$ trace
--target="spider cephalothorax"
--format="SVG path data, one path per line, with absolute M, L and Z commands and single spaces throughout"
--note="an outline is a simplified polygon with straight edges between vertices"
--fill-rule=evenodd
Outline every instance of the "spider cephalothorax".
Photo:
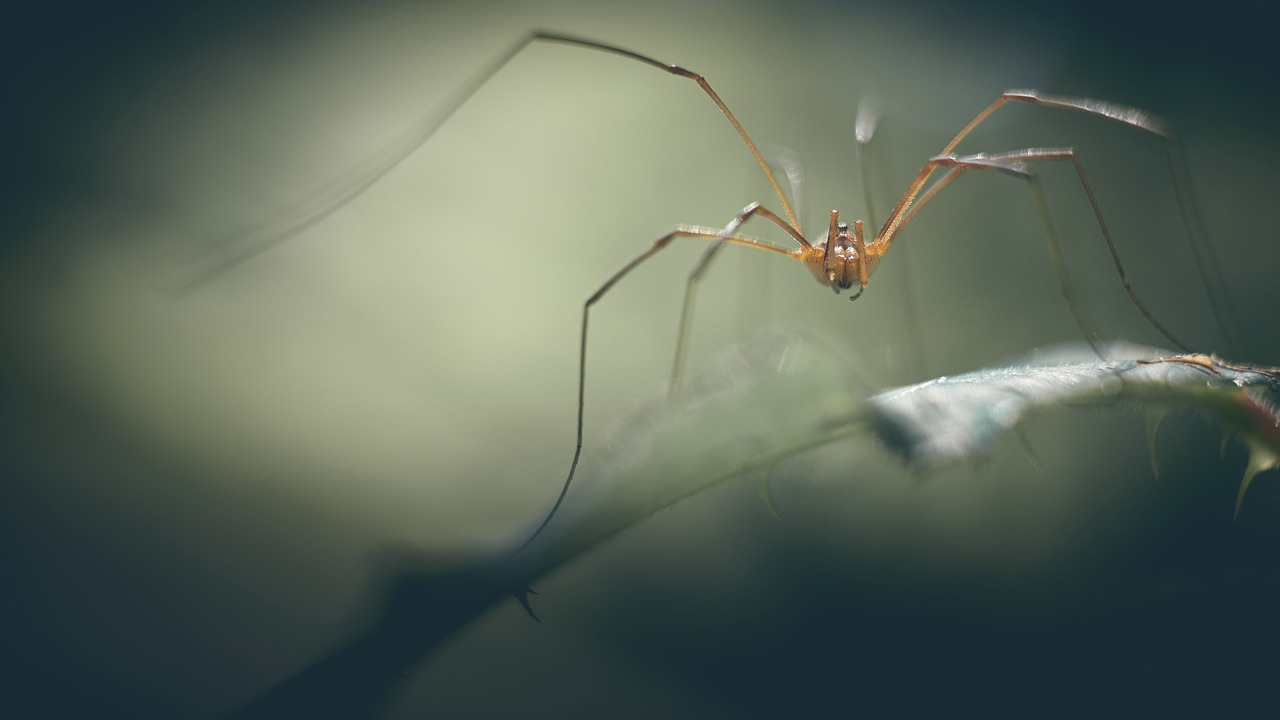
M 802 251 L 805 264 L 820 283 L 830 286 L 835 293 L 857 286 L 858 290 L 851 296 L 851 300 L 860 296 L 880 257 L 868 247 L 863 234 L 863 225 L 861 220 L 854 221 L 852 231 L 847 223 L 839 222 L 838 211 L 832 210 L 827 233 L 810 248 Z

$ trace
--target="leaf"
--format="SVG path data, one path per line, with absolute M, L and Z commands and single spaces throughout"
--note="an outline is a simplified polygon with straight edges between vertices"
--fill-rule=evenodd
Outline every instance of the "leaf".
M 1227 363 L 1207 355 L 1173 356 L 1164 351 L 1127 345 L 1106 345 L 1103 360 L 1085 345 L 1044 352 L 1004 365 L 870 395 L 856 383 L 849 360 L 814 340 L 776 332 L 722 352 L 672 402 L 663 397 L 615 424 L 604 440 L 595 442 L 561 512 L 537 539 L 519 552 L 444 573 L 409 568 L 389 586 L 386 612 L 370 632 L 290 678 L 245 707 L 235 717 L 277 717 L 299 708 L 348 706 L 344 716 L 365 717 L 369 708 L 380 707 L 407 671 L 460 628 L 509 595 L 527 606 L 530 583 L 568 560 L 687 497 L 729 479 L 745 476 L 763 484 L 777 462 L 814 447 L 853 436 L 872 435 L 909 463 L 931 467 L 988 454 L 995 440 L 1039 410 L 1124 404 L 1157 414 L 1184 407 L 1206 413 L 1246 440 L 1253 454 L 1239 494 L 1241 499 L 1257 472 L 1275 467 L 1280 456 L 1280 423 L 1274 402 L 1280 389 L 1280 370 Z
M 815 446 L 858 434 L 873 434 L 908 463 L 930 468 L 985 455 L 1003 433 L 1013 430 L 1031 414 L 1053 408 L 1114 405 L 1137 406 L 1155 417 L 1183 407 L 1207 413 L 1247 441 L 1254 455 L 1240 495 L 1258 471 L 1275 467 L 1280 456 L 1280 431 L 1274 401 L 1280 389 L 1280 370 L 1227 363 L 1208 355 L 1177 356 L 1154 348 L 1117 344 L 1103 347 L 1104 359 L 1087 346 L 1065 346 L 1004 365 L 882 392 L 863 399 L 847 360 L 814 341 L 790 335 L 775 334 L 722 353 L 677 403 L 657 402 L 615 427 L 599 464 L 587 466 L 559 516 L 530 547 L 521 574 L 533 578 L 583 550 L 689 496 L 722 481 L 741 476 L 761 477 L 781 460 Z
M 999 434 L 1012 429 L 1034 411 L 1063 406 L 1137 404 L 1156 419 L 1176 408 L 1196 409 L 1214 416 L 1226 426 L 1274 452 L 1280 445 L 1273 397 L 1280 388 L 1280 370 L 1229 364 L 1208 355 L 1175 356 L 1166 351 L 1120 344 L 1102 347 L 1109 359 L 1103 360 L 1086 347 L 1067 347 L 1000 367 L 935 380 L 882 393 L 869 400 L 878 415 L 877 430 L 881 438 L 904 459 L 926 465 L 938 465 L 986 452 Z

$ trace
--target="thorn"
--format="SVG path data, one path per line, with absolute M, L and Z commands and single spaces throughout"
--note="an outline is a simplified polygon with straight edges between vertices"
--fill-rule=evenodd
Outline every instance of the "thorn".
M 751 480 L 756 489 L 759 496 L 771 516 L 777 521 L 781 522 L 782 518 L 777 511 L 772 497 L 770 481 L 770 471 L 766 469 L 752 473 Z
M 1041 470 L 1041 464 L 1037 455 L 1026 433 L 1024 424 L 1017 424 L 1014 429 L 1014 436 L 1031 465 L 1037 470 Z
M 526 587 L 518 591 L 511 593 L 532 619 L 536 622 L 541 622 L 534 612 L 528 598 L 529 595 L 537 595 L 540 594 L 530 588 Z
M 1154 475 L 1158 480 L 1160 467 L 1157 452 L 1157 435 L 1160 424 L 1170 411 L 1164 410 L 1148 411 L 1146 414 L 1146 439 L 1149 458 Z
M 1239 513 L 1245 493 L 1257 474 L 1280 466 L 1280 458 L 1270 450 L 1260 443 L 1253 441 L 1248 441 L 1250 456 L 1238 493 L 1233 519 L 1238 519 Z

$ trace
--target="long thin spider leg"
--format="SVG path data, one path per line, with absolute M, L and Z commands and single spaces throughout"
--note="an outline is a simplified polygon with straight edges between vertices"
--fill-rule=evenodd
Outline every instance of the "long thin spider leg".
M 783 219 L 758 203 L 751 203 L 741 211 L 718 233 L 690 272 L 687 280 L 677 339 L 676 349 L 671 378 L 668 387 L 669 397 L 674 397 L 682 384 L 683 372 L 687 357 L 688 339 L 690 332 L 697 286 L 709 267 L 713 258 L 724 244 L 732 241 L 741 225 L 758 214 L 784 229 L 788 227 Z M 803 243 L 801 248 L 807 248 L 809 244 Z M 793 253 L 786 253 L 794 257 Z
M 1023 164 L 1013 161 L 1003 160 L 987 154 L 977 154 L 960 157 L 951 155 L 939 156 L 930 160 L 929 165 L 934 168 L 951 168 L 945 175 L 927 188 L 904 216 L 902 221 L 898 226 L 900 232 L 921 209 L 943 189 L 968 169 L 986 169 L 999 171 L 1017 177 L 1023 178 L 1029 174 Z
M 1064 255 L 1056 233 L 1053 227 L 1045 196 L 1038 177 L 1034 174 L 1030 173 L 1025 175 L 1027 182 L 1055 272 L 1061 294 L 1073 317 L 1081 334 L 1099 358 L 1104 361 L 1109 360 L 1097 342 L 1098 334 L 1091 324 L 1087 321 L 1086 316 L 1082 310 L 1069 277 Z
M 1002 93 L 960 130 L 939 153 L 937 157 L 950 156 L 954 148 L 995 112 L 1010 101 L 1076 110 L 1115 120 L 1164 137 L 1168 137 L 1164 122 L 1142 110 L 1089 99 L 1062 98 L 1042 95 L 1032 90 L 1010 90 Z M 877 235 L 877 239 L 894 237 L 906 221 L 906 217 L 921 191 L 939 166 L 932 163 L 926 163 L 901 196 Z
M 728 243 L 751 247 L 791 257 L 797 257 L 794 253 L 757 239 L 734 234 L 734 230 L 719 229 L 696 226 L 680 226 L 655 240 L 651 246 L 624 265 L 604 282 L 584 303 L 581 328 L 579 360 L 576 437 L 575 448 L 570 468 L 556 501 L 534 532 L 517 548 L 517 552 L 529 546 L 551 522 L 564 502 L 578 466 L 583 446 L 587 348 L 590 308 L 605 296 L 618 282 L 679 237 L 700 238 L 714 240 L 713 247 Z M 760 208 L 756 211 L 785 227 L 785 221 L 766 209 Z M 800 238 L 804 248 L 809 246 Z M 678 347 L 683 343 L 678 339 Z
M 784 147 L 771 148 L 770 153 L 772 163 L 781 169 L 788 182 L 793 208 L 797 218 L 808 220 L 804 199 L 807 194 L 807 183 L 803 165 L 798 156 L 794 151 Z M 803 232 L 803 224 L 796 228 Z
M 298 235 L 321 222 L 359 197 L 416 151 L 484 85 L 532 42 L 539 38 L 536 33 L 522 38 L 460 88 L 435 112 L 428 114 L 365 161 L 313 193 L 276 221 L 259 230 L 239 235 L 217 244 L 199 263 L 200 267 L 176 290 L 181 293 L 188 293 L 252 258 Z
M 1015 161 L 1070 160 L 1085 192 L 1105 241 L 1119 277 L 1126 292 L 1134 304 L 1149 322 L 1154 327 L 1167 339 L 1184 352 L 1192 352 L 1190 346 L 1179 339 L 1159 321 L 1155 317 L 1137 295 L 1121 260 L 1116 246 L 1103 216 L 1100 206 L 1077 153 L 1072 148 L 1040 148 L 1001 153 L 991 157 Z
M 862 189 L 864 211 L 866 223 L 873 228 L 877 227 L 875 220 L 876 216 L 872 194 L 871 174 L 868 153 L 875 136 L 880 117 L 879 109 L 874 103 L 868 101 L 858 104 L 855 123 L 855 161 L 858 165 Z
M 1180 146 L 1165 122 L 1161 118 L 1140 109 L 1094 99 L 1045 95 L 1033 90 L 1010 90 L 1003 93 L 960 130 L 938 155 L 946 156 L 979 125 L 1005 104 L 1012 102 L 1076 111 L 1122 123 L 1154 135 L 1165 141 L 1172 177 L 1189 243 L 1212 308 L 1221 327 L 1229 349 L 1238 346 L 1239 328 L 1238 314 L 1223 281 L 1219 263 L 1200 216 Z M 937 167 L 926 164 L 901 197 L 877 237 L 891 239 L 905 223 L 920 192 Z M 1186 347 L 1155 320 L 1126 285 L 1126 289 L 1147 318 L 1169 339 L 1181 347 Z M 1093 192 L 1086 183 L 1086 190 L 1102 225 Z M 1118 257 L 1112 247 L 1113 259 L 1118 263 Z
M 1241 346 L 1241 339 L 1239 315 L 1222 273 L 1221 265 L 1206 228 L 1192 184 L 1191 176 L 1180 141 L 1162 119 L 1142 110 L 1094 99 L 1046 95 L 1030 90 L 1009 90 L 1004 95 L 1011 101 L 1079 111 L 1104 117 L 1137 127 L 1158 136 L 1164 140 L 1170 172 L 1187 236 L 1189 246 L 1197 265 L 1197 269 L 1230 352 L 1236 353 Z
M 1188 235 L 1189 243 L 1203 282 L 1209 291 L 1210 303 L 1223 333 L 1229 351 L 1235 356 L 1243 348 L 1240 317 L 1228 285 L 1225 281 L 1217 254 L 1209 237 L 1196 194 L 1192 186 L 1191 175 L 1181 143 L 1176 136 L 1168 139 L 1167 152 L 1179 206 Z M 1213 301 L 1215 297 L 1220 298 L 1224 307 Z
M 737 131 L 760 166 L 782 206 L 790 227 L 800 234 L 800 224 L 776 177 L 738 120 L 701 74 L 676 65 L 663 63 L 653 58 L 612 45 L 573 36 L 537 30 L 523 37 L 456 91 L 440 109 L 426 116 L 361 164 L 313 193 L 280 219 L 258 230 L 240 234 L 219 243 L 197 263 L 198 267 L 175 290 L 181 294 L 188 293 L 254 257 L 298 235 L 326 219 L 361 195 L 398 166 L 423 144 L 492 78 L 533 42 L 554 42 L 598 50 L 636 60 L 676 76 L 691 79 L 705 92 Z
M 911 257 L 912 252 L 909 244 L 901 251 L 902 255 L 896 265 L 898 276 L 895 284 L 902 316 L 902 328 L 911 377 L 928 377 L 924 343 L 914 271 L 915 265 Z M 858 104 L 855 123 L 855 160 L 858 165 L 861 182 L 866 225 L 874 229 L 878 227 L 875 219 L 879 216 L 874 198 L 872 176 L 872 149 L 881 116 L 878 102 L 863 101 Z M 876 151 L 881 160 L 877 164 L 883 177 L 885 167 L 891 165 L 885 160 L 886 148 L 883 141 L 875 144 L 880 148 Z
M 760 263 L 752 273 L 751 277 L 743 276 L 743 282 L 738 283 L 738 291 L 741 296 L 738 315 L 739 336 L 747 337 L 762 320 L 767 322 L 772 310 L 769 288 L 770 284 L 764 265 Z M 803 164 L 795 151 L 785 146 L 767 147 L 766 151 L 771 166 L 779 176 L 786 179 L 795 214 L 806 226 L 810 219 L 806 214 L 805 199 L 807 195 L 807 181 Z M 795 229 L 783 222 L 782 228 L 791 235 Z M 803 224 L 799 229 L 803 233 Z
M 985 169 L 999 171 L 1026 181 L 1028 185 L 1063 298 L 1082 335 L 1100 359 L 1107 359 L 1096 340 L 1097 334 L 1082 311 L 1069 276 L 1059 240 L 1053 227 L 1039 179 L 1026 169 L 1025 163 L 984 155 L 975 155 L 962 158 L 949 158 L 954 160 L 951 171 L 927 190 L 906 220 L 940 190 L 969 169 Z
M 980 155 L 967 156 L 962 159 L 952 155 L 940 155 L 927 161 L 917 177 L 926 181 L 939 169 L 952 168 L 920 195 L 925 183 L 921 182 L 921 187 L 916 189 L 909 204 L 899 203 L 879 233 L 868 246 L 871 253 L 877 256 L 883 256 L 899 234 L 922 208 L 957 177 L 962 169 L 986 169 L 997 170 L 1016 175 L 1024 175 L 1025 171 L 1014 162 L 1001 160 L 994 156 Z
M 1098 350 L 1089 329 L 1075 306 L 1055 233 L 1049 223 L 1047 211 L 1043 210 L 1044 200 L 1038 185 L 1022 167 L 1022 163 L 1029 161 L 1056 160 L 1070 160 L 1085 192 L 1124 289 L 1134 304 L 1153 327 L 1180 349 L 1190 352 L 1189 347 L 1170 332 L 1149 310 L 1141 300 L 1132 286 L 1091 185 L 1075 151 L 1069 148 L 1030 148 L 1014 151 L 987 155 L 983 154 L 960 157 L 949 155 L 932 158 L 925 166 L 934 168 L 945 167 L 954 168 L 925 192 L 900 224 L 900 228 L 942 188 L 967 169 L 997 170 L 1031 180 L 1033 196 L 1041 221 L 1064 295 L 1087 340 Z
M 722 112 L 742 138 L 764 173 L 781 205 L 791 227 L 800 233 L 800 224 L 778 181 L 760 152 L 743 127 L 724 102 L 701 74 L 673 64 L 664 63 L 648 56 L 615 46 L 574 36 L 539 31 L 533 34 L 534 39 L 568 43 L 616 54 L 639 61 L 674 75 L 694 80 Z

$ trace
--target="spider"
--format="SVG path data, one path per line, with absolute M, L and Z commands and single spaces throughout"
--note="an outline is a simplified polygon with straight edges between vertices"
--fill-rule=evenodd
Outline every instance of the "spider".
M 623 278 L 679 238 L 697 238 L 710 242 L 688 275 L 669 390 L 673 395 L 680 387 L 696 289 L 715 256 L 727 243 L 761 250 L 802 262 L 817 282 L 856 301 L 864 293 L 878 264 L 919 211 L 960 176 L 971 170 L 997 171 L 1026 181 L 1030 190 L 1064 299 L 1084 338 L 1102 356 L 1092 328 L 1078 309 L 1057 238 L 1050 223 L 1042 190 L 1029 166 L 1045 162 L 1068 163 L 1074 168 L 1126 293 L 1148 322 L 1179 350 L 1192 350 L 1152 314 L 1132 287 L 1083 165 L 1073 148 L 1036 147 L 998 153 L 956 154 L 956 147 L 995 112 L 1010 104 L 1023 104 L 1081 112 L 1126 125 L 1166 140 L 1173 179 L 1191 245 L 1212 300 L 1224 283 L 1195 208 L 1180 147 L 1162 119 L 1139 109 L 1087 98 L 1054 96 L 1027 89 L 1002 92 L 955 134 L 936 155 L 928 159 L 901 194 L 881 225 L 857 219 L 846 223 L 838 210 L 831 210 L 820 235 L 806 235 L 773 170 L 735 115 L 701 74 L 615 45 L 554 32 L 536 31 L 525 36 L 463 88 L 441 111 L 423 121 L 352 174 L 352 180 L 332 185 L 317 210 L 256 239 L 244 241 L 191 278 L 185 287 L 190 290 L 254 255 L 313 226 L 372 186 L 427 140 L 494 75 L 533 42 L 559 43 L 624 57 L 697 84 L 738 133 L 771 186 L 779 212 L 755 201 L 744 207 L 723 227 L 680 225 L 660 237 L 606 279 L 583 305 L 579 357 L 576 445 L 567 476 L 551 509 L 519 548 L 527 547 L 551 522 L 564 501 L 576 473 L 583 448 L 586 371 L 590 310 Z M 794 244 L 784 246 L 739 233 L 752 220 L 768 222 L 782 231 Z M 1212 303 L 1233 353 L 1233 309 Z M 858 118 L 858 143 L 868 141 L 874 120 Z

